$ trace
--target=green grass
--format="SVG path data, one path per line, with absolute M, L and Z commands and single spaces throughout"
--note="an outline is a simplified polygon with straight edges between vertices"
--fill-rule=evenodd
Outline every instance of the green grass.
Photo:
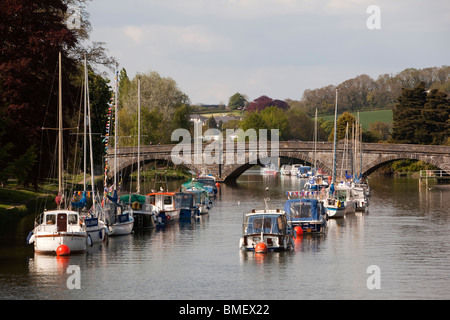
M 391 123 L 392 123 L 393 119 L 393 117 L 392 110 L 376 110 L 372 111 L 363 111 L 359 112 L 359 118 L 364 130 L 368 130 L 369 129 L 369 125 L 376 122 Z M 334 121 L 334 115 L 330 115 L 328 116 L 324 116 L 320 117 L 321 119 Z M 357 113 L 355 112 L 356 113 L 351 113 L 355 118 L 357 117 Z M 341 113 L 342 114 L 338 114 L 338 118 L 343 114 Z

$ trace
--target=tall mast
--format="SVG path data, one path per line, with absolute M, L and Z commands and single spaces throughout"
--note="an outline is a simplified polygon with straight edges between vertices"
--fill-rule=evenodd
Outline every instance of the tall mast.
M 86 182 L 87 160 L 87 142 L 86 144 L 87 134 L 86 129 L 87 125 L 86 121 L 87 115 L 87 74 L 86 59 L 86 55 L 84 55 L 84 62 L 85 66 L 84 70 L 85 75 L 84 96 L 84 121 L 83 128 L 84 126 L 83 137 L 83 173 L 84 171 L 83 177 L 84 185 L 83 183 L 84 191 L 86 191 Z
M 61 65 L 62 61 L 61 56 L 61 52 L 59 52 L 59 105 L 58 114 L 59 112 L 58 119 L 59 124 L 58 127 L 58 152 L 59 156 L 58 175 L 58 191 L 61 195 L 62 196 L 63 195 L 62 191 L 63 187 L 63 148 L 62 150 L 63 142 L 63 136 L 62 132 L 63 128 L 62 121 L 62 69 Z
M 89 144 L 90 156 L 91 178 L 91 186 L 93 206 L 93 214 L 95 214 L 95 197 L 94 193 L 95 189 L 94 182 L 94 169 L 93 158 L 92 137 L 91 117 L 90 106 L 89 92 L 88 75 L 88 71 L 86 57 L 85 55 L 85 85 L 86 99 L 87 111 L 87 115 L 89 126 Z M 85 138 L 86 136 L 86 125 L 85 127 Z M 85 123 L 86 121 L 86 115 L 85 117 Z M 85 184 L 86 186 L 86 181 Z
M 115 115 L 114 136 L 114 190 L 117 190 L 117 145 L 118 117 L 118 96 L 117 98 L 118 92 L 118 69 L 116 64 L 115 86 Z
M 315 114 L 315 119 L 314 136 L 314 174 L 317 175 L 317 158 L 316 160 L 317 144 L 318 137 L 317 128 L 317 109 L 316 107 Z
M 137 193 L 140 194 L 140 124 L 141 126 L 140 119 L 140 110 L 141 106 L 140 87 L 140 77 L 138 77 L 138 155 L 137 172 L 138 170 L 137 179 Z
M 333 170 L 332 183 L 335 183 L 336 179 L 336 162 L 337 142 L 337 110 L 338 92 L 338 88 L 336 88 L 336 99 L 335 108 L 334 127 L 334 142 L 333 161 Z

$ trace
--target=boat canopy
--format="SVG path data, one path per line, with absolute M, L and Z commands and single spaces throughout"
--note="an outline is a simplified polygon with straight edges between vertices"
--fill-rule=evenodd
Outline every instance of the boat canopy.
M 306 221 L 307 220 L 318 220 L 320 215 L 319 208 L 319 201 L 315 199 L 291 199 L 287 200 L 284 206 L 284 211 L 293 219 L 298 219 Z
M 195 207 L 194 198 L 194 193 L 190 192 L 181 192 L 175 194 L 175 200 L 179 205 L 177 206 L 183 209 L 188 209 L 193 208 Z
M 269 234 L 286 234 L 286 226 L 287 224 L 285 215 L 277 214 L 249 214 L 246 218 L 245 225 L 244 223 L 245 228 L 244 230 L 245 234 L 258 234 L 262 232 Z
M 204 191 L 205 189 L 203 184 L 195 181 L 196 180 L 192 180 L 187 182 L 181 185 L 181 191 L 186 191 L 186 190 L 190 191 L 199 190 Z
M 146 202 L 146 196 L 142 195 L 132 194 L 128 194 L 130 195 L 125 195 L 120 197 L 120 199 L 123 203 L 130 204 L 136 202 L 140 203 L 141 204 L 145 204 Z

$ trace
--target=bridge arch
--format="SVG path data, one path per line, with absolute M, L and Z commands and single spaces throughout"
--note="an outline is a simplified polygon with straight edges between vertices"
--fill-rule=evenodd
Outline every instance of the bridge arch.
M 384 157 L 381 157 L 371 162 L 370 162 L 363 166 L 363 175 L 370 175 L 378 169 L 384 166 L 389 163 L 400 160 L 414 160 L 426 162 L 439 168 L 442 170 L 445 170 L 444 165 L 434 157 L 427 156 L 415 154 L 401 155 L 396 155 L 392 154 Z M 449 173 L 450 175 L 450 172 L 446 172 Z

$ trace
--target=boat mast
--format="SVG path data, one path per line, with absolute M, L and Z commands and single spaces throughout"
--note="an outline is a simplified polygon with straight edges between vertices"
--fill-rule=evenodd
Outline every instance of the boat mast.
M 89 142 L 90 156 L 91 178 L 91 189 L 93 205 L 93 210 L 92 212 L 95 216 L 95 197 L 94 192 L 95 188 L 94 183 L 94 168 L 93 159 L 92 136 L 91 118 L 90 105 L 89 94 L 88 73 L 86 55 L 85 56 L 85 93 L 87 109 L 88 114 L 87 115 L 89 126 Z M 86 162 L 85 164 L 85 178 L 86 176 Z M 85 138 L 86 136 L 86 125 L 85 127 Z M 86 114 L 85 116 L 85 124 L 86 122 Z M 85 159 L 86 157 L 86 151 L 85 153 Z M 86 186 L 86 182 L 85 180 L 85 184 Z
M 61 51 L 59 53 L 59 101 L 58 106 L 59 104 L 58 113 L 59 113 L 58 118 L 59 125 L 58 126 L 58 153 L 59 157 L 58 170 L 58 191 L 61 196 L 63 196 L 62 190 L 63 188 L 63 152 L 62 147 L 63 143 L 62 124 L 62 82 Z M 60 209 L 62 200 L 58 205 L 58 209 Z
M 117 135 L 118 127 L 117 129 L 118 123 L 118 97 L 117 99 L 118 91 L 118 69 L 116 64 L 115 86 L 115 115 L 114 136 L 114 190 L 117 190 Z
M 338 92 L 338 88 L 336 88 L 336 99 L 335 108 L 334 127 L 334 142 L 333 161 L 333 170 L 332 183 L 335 183 L 336 179 L 336 163 L 337 135 L 337 110 Z
M 317 109 L 316 107 L 315 114 L 315 119 L 314 136 L 314 175 L 318 176 L 317 175 L 317 155 L 316 157 L 317 149 L 317 140 L 318 136 L 317 127 Z
M 137 193 L 140 194 L 140 127 L 141 123 L 140 122 L 140 110 L 141 106 L 140 87 L 140 77 L 138 77 L 138 155 L 137 172 L 138 170 L 137 177 Z

